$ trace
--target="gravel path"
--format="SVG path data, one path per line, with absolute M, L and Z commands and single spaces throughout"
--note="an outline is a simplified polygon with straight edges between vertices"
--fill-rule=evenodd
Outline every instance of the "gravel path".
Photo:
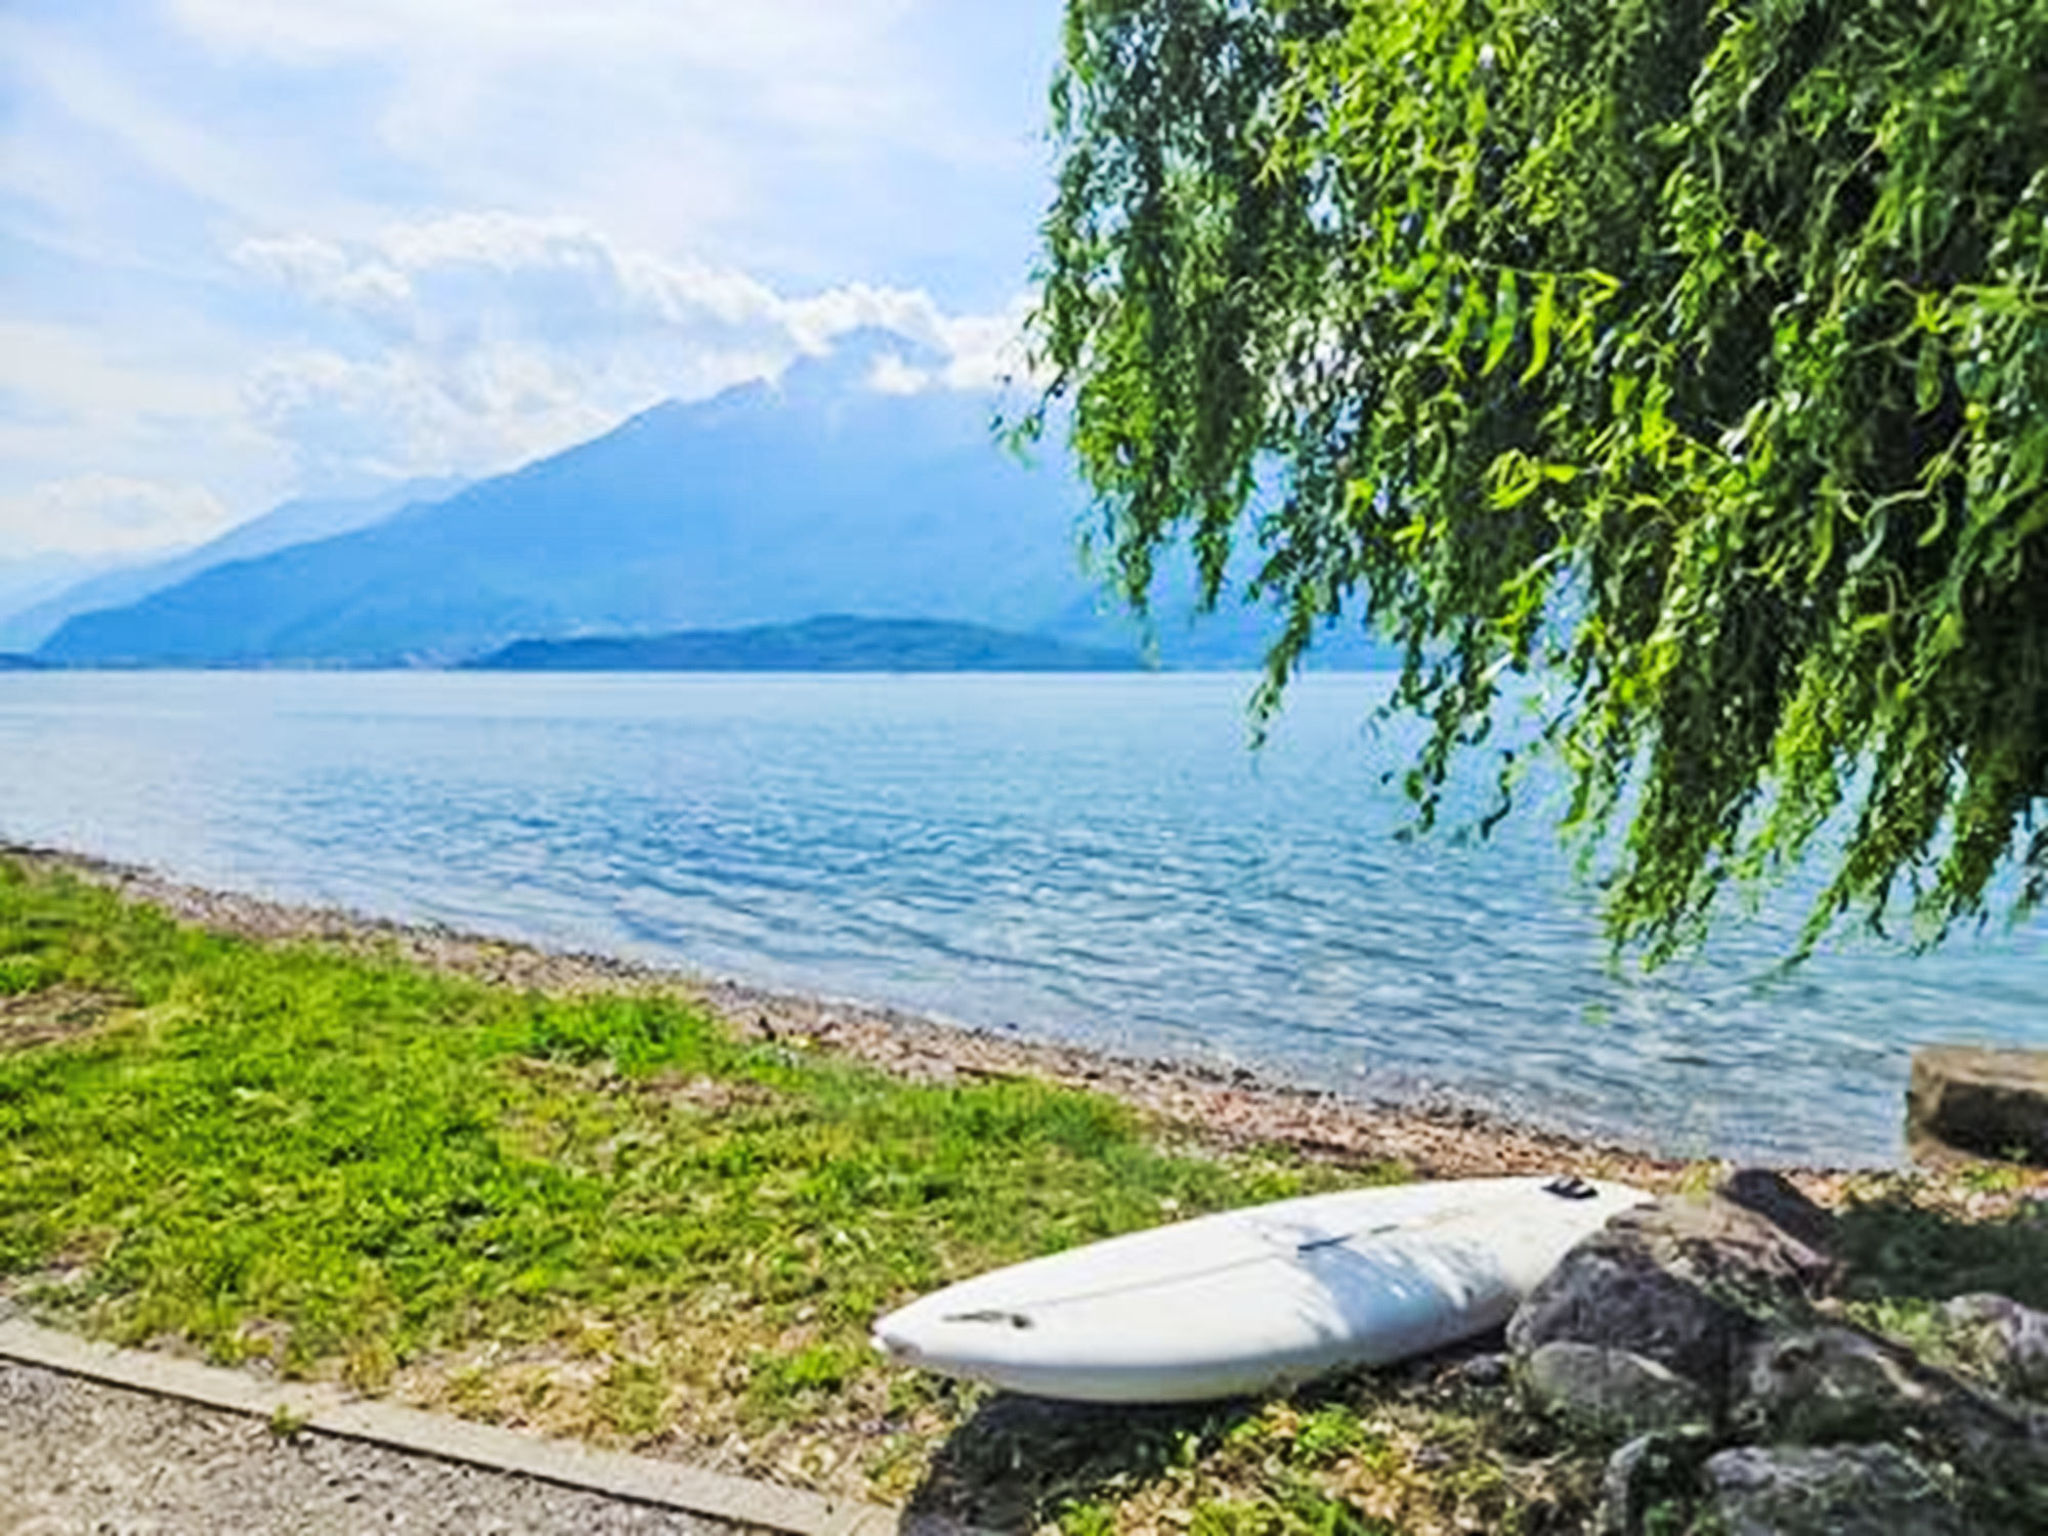
M 281 1438 L 262 1422 L 0 1361 L 0 1536 L 350 1536 L 374 1532 L 448 1533 L 452 1536 L 657 1536 L 734 1532 L 723 1523 L 315 1434 Z

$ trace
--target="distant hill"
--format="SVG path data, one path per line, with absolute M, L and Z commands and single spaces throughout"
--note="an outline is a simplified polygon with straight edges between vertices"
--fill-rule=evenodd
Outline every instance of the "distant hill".
M 42 670 L 45 664 L 32 657 L 13 653 L 0 652 L 0 671 L 21 670 Z
M 39 643 L 54 625 L 37 632 L 18 633 L 11 622 L 14 617 L 96 576 L 139 564 L 133 555 L 85 556 L 55 551 L 23 556 L 0 551 L 0 650 L 24 651 Z
M 597 637 L 557 641 L 521 641 L 468 664 L 475 669 L 536 671 L 1041 672 L 1129 671 L 1141 668 L 1136 655 L 1074 645 L 1049 636 L 1013 633 L 972 624 L 931 620 L 877 619 L 832 615 L 792 624 L 723 631 L 689 631 L 644 637 Z
M 1115 651 L 1136 650 L 1135 625 L 1108 615 L 1074 553 L 1084 496 L 1061 467 L 1025 467 L 991 441 L 988 400 L 949 390 L 893 394 L 870 386 L 880 360 L 912 351 L 899 337 L 866 332 L 790 369 L 779 384 L 751 383 L 704 401 L 658 405 L 600 438 L 353 532 L 214 567 L 124 607 L 70 617 L 36 654 L 63 665 L 308 666 L 455 665 L 522 640 L 789 626 L 825 613 L 939 619 Z M 1189 628 L 1182 607 L 1161 597 L 1160 658 L 1165 664 L 1244 665 L 1257 660 L 1271 618 L 1237 614 Z
M 254 559 L 288 547 L 345 533 L 378 522 L 408 505 L 438 499 L 461 489 L 463 481 L 445 477 L 409 480 L 360 497 L 291 500 L 241 524 L 205 544 L 145 563 L 94 573 L 64 585 L 0 619 L 0 648 L 32 649 L 44 643 L 77 614 L 126 607 L 212 568 L 232 561 Z

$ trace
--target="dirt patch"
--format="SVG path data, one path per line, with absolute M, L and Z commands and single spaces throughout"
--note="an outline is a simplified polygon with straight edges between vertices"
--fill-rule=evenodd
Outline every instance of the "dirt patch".
M 637 1097 L 713 1117 L 724 1115 L 744 1108 L 757 1107 L 773 1103 L 778 1095 L 763 1084 L 666 1072 L 630 1085 L 630 1089 Z
M 126 1000 L 109 994 L 62 985 L 20 994 L 0 995 L 0 1055 L 78 1038 L 95 1030 L 112 1012 L 126 1005 Z

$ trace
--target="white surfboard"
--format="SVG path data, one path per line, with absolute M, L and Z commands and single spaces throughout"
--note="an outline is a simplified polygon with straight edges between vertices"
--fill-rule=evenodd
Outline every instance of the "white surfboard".
M 915 1301 L 875 1324 L 875 1344 L 899 1362 L 1036 1396 L 1094 1402 L 1201 1401 L 1278 1390 L 1340 1367 L 1388 1364 L 1498 1327 L 1573 1245 L 1619 1212 L 1653 1198 L 1627 1186 L 1586 1181 L 1509 1178 L 1402 1185 L 1292 1199 L 1126 1235 L 982 1275 Z

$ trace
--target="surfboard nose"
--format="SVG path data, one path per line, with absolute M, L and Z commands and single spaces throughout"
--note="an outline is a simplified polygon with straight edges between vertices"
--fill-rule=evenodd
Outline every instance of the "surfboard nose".
M 915 1364 L 922 1358 L 922 1352 L 913 1341 L 886 1326 L 889 1320 L 885 1319 L 871 1332 L 871 1342 L 874 1348 L 894 1361 L 907 1364 Z

